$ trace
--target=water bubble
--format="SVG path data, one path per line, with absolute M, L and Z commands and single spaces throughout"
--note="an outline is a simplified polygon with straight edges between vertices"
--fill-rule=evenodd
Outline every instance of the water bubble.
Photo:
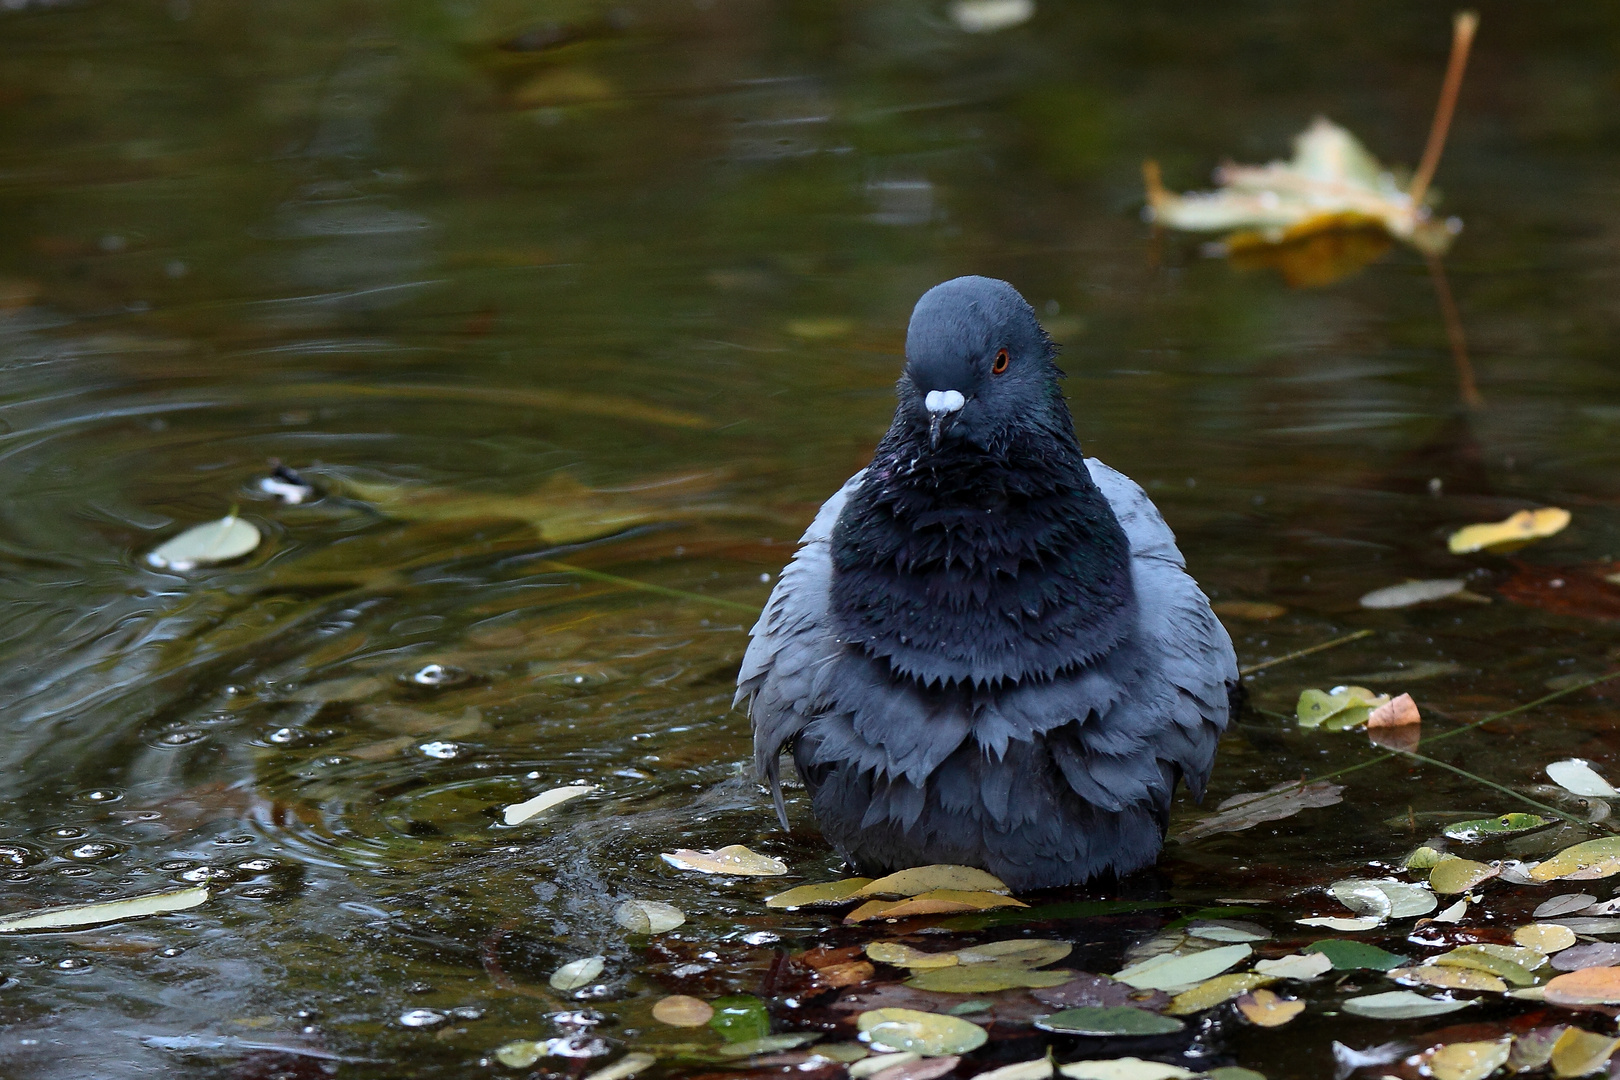
M 45 963 L 44 957 L 34 954 L 30 954 L 18 958 L 16 962 L 20 965 L 29 966 L 37 966 Z
M 197 883 L 213 881 L 233 881 L 235 876 L 229 869 L 201 866 L 183 872 L 177 876 L 184 881 Z
M 436 1026 L 444 1022 L 446 1018 L 444 1014 L 432 1009 L 414 1009 L 402 1013 L 399 1018 L 399 1023 L 403 1026 L 413 1028 L 424 1028 Z
M 0 876 L 6 881 L 19 882 L 24 882 L 33 880 L 33 875 L 26 871 L 17 870 L 7 872 Z
M 66 972 L 80 972 L 87 971 L 92 967 L 90 959 L 71 957 L 58 961 L 55 965 L 55 969 Z
M 78 839 L 88 835 L 88 830 L 79 827 L 67 826 L 51 830 L 48 835 L 56 839 Z
M 249 872 L 260 873 L 275 869 L 279 865 L 275 860 L 263 858 L 253 858 L 236 863 L 236 869 Z
M 116 789 L 97 788 L 79 792 L 72 796 L 73 801 L 81 803 L 100 804 L 120 801 L 123 797 L 123 793 Z
M 217 845 L 241 845 L 250 844 L 255 841 L 255 837 L 248 835 L 240 835 L 228 837 L 219 837 L 214 839 L 213 843 Z
M 125 849 L 120 845 L 103 841 L 89 841 L 64 850 L 61 854 L 65 857 L 77 861 L 96 861 L 112 857 L 121 853 Z
M 758 931 L 744 936 L 741 940 L 751 945 L 761 946 L 775 943 L 780 940 L 779 934 L 768 931 Z
M 31 865 L 38 862 L 43 858 L 43 854 L 26 845 L 12 842 L 0 843 L 0 867 L 22 867 Z
M 55 871 L 61 876 L 78 877 L 91 875 L 95 873 L 93 868 L 85 866 L 66 866 Z
M 193 744 L 206 738 L 206 733 L 188 729 L 179 729 L 162 734 L 156 741 L 159 746 L 166 747 L 179 747 Z
M 455 685 L 468 679 L 467 673 L 458 668 L 432 663 L 421 668 L 408 677 L 409 681 L 419 686 L 438 687 Z
M 545 1053 L 549 1056 L 584 1058 L 601 1056 L 610 1052 L 611 1048 L 605 1040 L 579 1033 L 547 1040 L 545 1044 Z
M 468 1020 L 477 1020 L 482 1018 L 484 1014 L 484 1010 L 473 1007 L 459 1007 L 449 1010 L 449 1015 L 457 1019 Z
M 179 956 L 186 951 L 183 947 L 169 947 L 161 950 L 156 954 L 163 958 L 174 958 Z
M 265 735 L 265 741 L 273 744 L 290 745 L 304 741 L 308 733 L 303 729 L 295 727 L 282 727 L 271 731 Z
M 249 899 L 265 899 L 274 898 L 280 895 L 280 890 L 273 886 L 249 886 L 236 891 L 238 896 Z
M 460 752 L 460 748 L 455 742 L 435 741 L 421 744 L 417 748 L 423 755 L 437 759 L 448 759 L 455 758 Z
M 182 859 L 177 859 L 173 860 L 168 860 L 157 864 L 157 869 L 168 872 L 172 872 L 189 869 L 197 864 L 196 860 Z

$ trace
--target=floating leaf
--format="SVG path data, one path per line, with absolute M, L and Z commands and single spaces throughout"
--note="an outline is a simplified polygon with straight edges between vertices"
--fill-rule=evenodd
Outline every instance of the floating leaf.
M 1591 763 L 1582 759 L 1573 758 L 1554 762 L 1546 767 L 1546 773 L 1556 784 L 1579 796 L 1605 798 L 1620 797 L 1620 792 L 1607 782 L 1593 767 Z
M 707 1026 L 714 1015 L 714 1008 L 702 999 L 686 995 L 669 995 L 656 1002 L 652 1009 L 652 1016 L 661 1023 L 676 1027 L 698 1027 Z
M 1431 921 L 1447 923 L 1459 923 L 1466 914 L 1469 906 L 1467 899 L 1460 899 L 1435 915 Z
M 992 993 L 1017 987 L 1037 988 L 1058 986 L 1072 978 L 1072 972 L 1060 970 L 1050 971 L 1034 971 L 1020 965 L 981 963 L 921 971 L 905 981 L 905 985 L 919 989 L 950 993 Z
M 1166 953 L 1129 966 L 1112 977 L 1139 989 L 1153 989 L 1177 991 L 1212 978 L 1246 959 L 1253 952 L 1248 944 L 1234 944 L 1187 954 Z
M 1189 923 L 1184 929 L 1188 936 L 1227 943 L 1268 940 L 1272 936 L 1265 928 L 1253 923 L 1234 920 L 1208 920 Z
M 1560 971 L 1571 971 L 1592 967 L 1605 967 L 1620 966 L 1620 944 L 1605 942 L 1590 942 L 1562 950 L 1551 958 L 1550 963 L 1553 968 Z
M 1411 726 L 1421 724 L 1421 715 L 1409 693 L 1403 693 L 1376 708 L 1368 715 L 1367 727 L 1371 730 Z
M 958 1017 L 898 1008 L 885 1008 L 860 1013 L 856 1020 L 863 1038 L 875 1047 L 882 1046 L 897 1051 L 908 1051 L 931 1057 L 967 1053 L 984 1044 L 988 1037 L 984 1028 Z
M 1596 897 L 1590 894 L 1576 893 L 1574 894 L 1561 894 L 1544 902 L 1534 909 L 1533 915 L 1537 918 L 1550 918 L 1575 913 L 1596 903 Z
M 1405 918 L 1426 915 L 1437 908 L 1437 900 L 1431 891 L 1421 886 L 1392 879 L 1345 879 L 1332 884 L 1329 888 L 1335 898 L 1359 915 L 1387 918 Z
M 599 977 L 605 968 L 606 956 L 597 955 L 572 961 L 561 966 L 550 976 L 549 982 L 553 988 L 563 991 L 573 991 L 589 985 Z
M 1446 989 L 1455 989 L 1504 993 L 1508 989 L 1503 980 L 1492 974 L 1469 968 L 1432 966 L 1394 968 L 1388 971 L 1387 975 L 1396 981 L 1426 985 Z
M 951 864 L 937 864 L 903 870 L 869 882 L 857 894 L 867 896 L 911 897 L 941 890 L 1008 894 L 1012 891 L 995 876 L 978 868 Z
M 1212 609 L 1218 616 L 1250 621 L 1268 621 L 1287 613 L 1287 608 L 1276 603 L 1241 601 L 1223 601 L 1212 604 Z
M 1323 974 L 1334 967 L 1331 957 L 1324 950 L 1309 954 L 1293 954 L 1274 959 L 1259 960 L 1254 967 L 1257 972 L 1279 978 L 1300 981 L 1309 981 Z M 1404 960 L 1388 953 L 1396 966 Z M 1357 942 L 1341 942 L 1345 945 L 1362 946 Z
M 948 10 L 952 21 L 959 29 L 967 33 L 990 33 L 1020 25 L 1032 17 L 1036 9 L 1035 0 L 953 0 Z
M 1519 927 L 1514 931 L 1513 940 L 1520 946 L 1548 955 L 1567 949 L 1576 943 L 1577 938 L 1574 932 L 1567 927 L 1557 924 L 1539 923 Z
M 655 934 L 667 932 L 684 924 L 686 916 L 679 908 L 663 902 L 644 900 L 630 900 L 622 903 L 615 909 L 614 916 L 616 923 L 633 933 L 642 934 Z
M 743 1057 L 776 1052 L 792 1049 L 820 1039 L 822 1032 L 800 1032 L 764 1036 L 753 1039 L 729 1043 L 718 1048 L 717 1053 L 722 1057 Z
M 1447 857 L 1443 852 L 1431 846 L 1424 845 L 1417 848 L 1407 856 L 1403 863 L 1404 868 L 1410 870 L 1417 870 L 1430 869 Z
M 1178 1066 L 1132 1057 L 1114 1059 L 1083 1061 L 1060 1066 L 1058 1072 L 1072 1080 L 1189 1080 L 1197 1074 Z
M 809 907 L 833 906 L 847 902 L 860 895 L 860 890 L 870 883 L 870 878 L 850 878 L 837 881 L 799 886 L 767 898 L 765 902 L 768 908 L 790 910 Z
M 635 1075 L 656 1063 L 657 1058 L 648 1053 L 634 1052 L 627 1055 L 613 1064 L 586 1075 L 582 1080 L 622 1080 Z
M 1301 925 L 1326 928 L 1343 932 L 1355 932 L 1373 929 L 1381 925 L 1383 920 L 1376 916 L 1367 916 L 1351 918 L 1332 916 L 1298 918 L 1296 922 Z
M 1460 579 L 1442 579 L 1437 580 L 1412 581 L 1371 591 L 1361 597 L 1359 602 L 1362 607 L 1372 609 L 1396 609 L 1412 606 L 1453 596 L 1463 592 L 1466 582 Z
M 1305 1003 L 1299 1000 L 1280 998 L 1270 990 L 1260 989 L 1237 999 L 1237 1007 L 1244 1017 L 1258 1026 L 1270 1028 L 1284 1025 L 1304 1011 Z
M 895 919 L 919 915 L 979 911 L 1005 907 L 1027 907 L 1028 905 L 1004 895 L 988 892 L 968 892 L 955 890 L 939 889 L 896 901 L 873 900 L 867 902 L 845 916 L 844 922 L 852 924 L 875 919 Z
M 577 797 L 599 790 L 597 785 L 581 784 L 554 788 L 544 792 L 526 801 L 505 807 L 503 811 L 503 822 L 509 826 L 517 825 L 532 818 L 546 810 Z
M 1342 802 L 1343 786 L 1325 780 L 1302 785 L 1297 782 L 1285 782 L 1263 792 L 1246 793 L 1230 797 L 1219 804 L 1216 813 L 1199 820 L 1178 834 L 1174 839 L 1184 842 L 1215 834 L 1241 831 L 1262 823 L 1288 818 L 1305 809 L 1330 806 Z
M 865 954 L 874 961 L 909 968 L 915 970 L 955 966 L 960 962 L 957 952 L 929 953 L 898 942 L 872 942 L 865 947 Z
M 1448 547 L 1452 554 L 1465 554 L 1482 551 L 1504 553 L 1519 549 L 1534 541 L 1555 535 L 1570 524 L 1571 514 L 1561 508 L 1547 507 L 1532 511 L 1522 510 L 1499 522 L 1466 526 L 1452 534 L 1448 540 Z
M 1239 1066 L 1226 1066 L 1209 1070 L 1205 1075 L 1211 1080 L 1267 1080 L 1264 1074 Z
M 683 849 L 661 855 L 662 860 L 676 868 L 710 874 L 741 876 L 779 876 L 788 873 L 788 866 L 781 860 L 755 853 L 743 845 L 729 845 L 719 849 L 702 851 Z
M 1011 1064 L 977 1074 L 973 1080 L 1046 1080 L 1053 1076 L 1054 1068 L 1051 1058 L 1042 1058 Z
M 1555 921 L 1580 935 L 1599 936 L 1620 933 L 1620 918 L 1604 918 L 1562 917 Z
M 1472 842 L 1496 836 L 1528 831 L 1552 824 L 1554 820 L 1527 813 L 1509 813 L 1498 817 L 1469 820 L 1455 823 L 1446 827 L 1444 833 L 1447 837 L 1461 841 Z
M 1499 871 L 1496 867 L 1474 861 L 1457 858 L 1448 858 L 1435 865 L 1430 872 L 1430 886 L 1436 893 L 1448 895 L 1466 892 L 1483 882 L 1498 875 Z
M 1341 939 L 1326 939 L 1310 944 L 1304 951 L 1307 955 L 1318 954 L 1325 956 L 1335 970 L 1350 970 L 1365 969 L 1385 971 L 1398 967 L 1407 962 L 1407 958 L 1366 943 Z
M 872 964 L 862 961 L 855 961 L 839 964 L 828 965 L 817 969 L 817 980 L 825 985 L 833 987 L 842 987 L 855 985 L 869 981 L 874 977 L 875 970 Z
M 1517 986 L 1532 985 L 1536 980 L 1530 971 L 1545 964 L 1547 958 L 1532 950 L 1496 945 L 1466 945 L 1434 958 L 1431 963 L 1441 966 L 1466 968 L 1491 974 Z
M 1332 731 L 1346 730 L 1366 723 L 1373 710 L 1389 702 L 1389 696 L 1377 694 L 1363 687 L 1339 686 L 1327 692 L 1308 688 L 1301 692 L 1296 708 L 1296 718 L 1302 728 L 1321 728 Z
M 1462 1042 L 1447 1044 L 1435 1049 L 1428 1057 L 1428 1071 L 1438 1080 L 1483 1080 L 1506 1062 L 1511 1051 L 1512 1037 L 1506 1037 L 1495 1041 Z
M 848 1070 L 851 1080 L 863 1080 L 886 1070 L 903 1066 L 922 1060 L 922 1055 L 916 1053 L 906 1052 L 904 1053 L 877 1053 L 853 1063 Z
M 59 906 L 0 916 L 0 933 L 84 927 L 151 915 L 190 909 L 200 905 L 209 899 L 209 890 L 203 885 L 116 900 Z
M 1531 869 L 1529 875 L 1533 881 L 1565 880 L 1591 880 L 1605 878 L 1620 873 L 1620 837 L 1607 837 L 1573 845 Z
M 1471 1001 L 1446 998 L 1433 998 L 1407 990 L 1386 992 L 1348 999 L 1344 1003 L 1345 1011 L 1367 1018 L 1390 1020 L 1428 1017 L 1449 1013 L 1472 1005 Z
M 1080 1007 L 1068 1009 L 1035 1020 L 1036 1027 L 1049 1032 L 1097 1037 L 1114 1036 L 1142 1036 L 1174 1033 L 1183 1029 L 1184 1022 L 1142 1009 L 1128 1006 L 1110 1007 Z
M 1544 1000 L 1551 1004 L 1566 1005 L 1620 1004 L 1620 967 L 1608 966 L 1590 966 L 1554 977 L 1544 987 Z
M 224 518 L 191 528 L 163 543 L 147 555 L 147 562 L 155 568 L 184 572 L 200 567 L 224 563 L 249 554 L 260 544 L 262 538 L 259 530 L 250 523 L 240 519 L 234 512 Z
M 1276 977 L 1252 972 L 1244 972 L 1218 976 L 1201 983 L 1177 995 L 1166 1010 L 1167 1014 L 1175 1016 L 1188 1015 L 1208 1009 L 1243 995 L 1256 988 L 1276 981 Z
M 955 1071 L 961 1060 L 960 1055 L 949 1055 L 940 1057 L 924 1058 L 917 1061 L 892 1067 L 874 1075 L 885 1080 L 936 1080 Z
M 714 1011 L 707 1025 L 720 1034 L 727 1043 L 747 1042 L 767 1036 L 770 1032 L 770 1019 L 764 1001 L 752 995 L 731 995 L 716 999 L 711 1005 Z
M 958 950 L 956 954 L 962 964 L 992 963 L 1022 966 L 1028 968 L 1042 967 L 1067 957 L 1072 951 L 1072 945 L 1067 942 L 1041 939 L 1030 939 L 1018 938 L 991 942 Z
M 1555 1077 L 1580 1077 L 1596 1072 L 1608 1064 L 1609 1058 L 1620 1045 L 1620 1038 L 1591 1033 L 1571 1025 L 1565 1029 L 1552 1046 L 1549 1058 Z

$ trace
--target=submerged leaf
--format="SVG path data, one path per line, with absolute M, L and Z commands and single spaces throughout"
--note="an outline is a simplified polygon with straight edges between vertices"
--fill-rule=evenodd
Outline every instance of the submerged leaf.
M 789 872 L 786 863 L 781 860 L 756 853 L 742 845 L 729 845 L 719 849 L 702 851 L 683 849 L 661 855 L 662 860 L 676 868 L 704 873 L 740 876 L 780 876 Z
M 1296 706 L 1296 718 L 1302 728 L 1323 728 L 1331 731 L 1346 730 L 1366 723 L 1372 711 L 1388 703 L 1390 699 L 1388 695 L 1379 695 L 1363 687 L 1340 686 L 1326 692 L 1309 688 L 1302 691 Z
M 517 825 L 532 818 L 550 808 L 575 798 L 599 790 L 597 785 L 581 784 L 561 787 L 551 789 L 523 802 L 507 806 L 503 811 L 503 822 L 509 826 Z
M 1080 1007 L 1067 1009 L 1035 1020 L 1036 1027 L 1049 1032 L 1097 1037 L 1114 1036 L 1137 1036 L 1167 1034 L 1182 1030 L 1185 1025 L 1182 1021 L 1130 1006 Z
M 1234 944 L 1187 954 L 1168 953 L 1155 956 L 1126 968 L 1112 977 L 1139 989 L 1153 989 L 1177 991 L 1215 977 L 1250 956 L 1253 950 L 1246 944 Z
M 1573 845 L 1531 869 L 1529 875 L 1533 881 L 1567 880 L 1592 880 L 1606 878 L 1620 873 L 1620 837 L 1607 837 Z
M 1069 981 L 1073 973 L 1065 970 L 1034 971 L 1020 965 L 1006 964 L 978 963 L 936 968 L 922 971 L 905 980 L 905 985 L 919 989 L 950 993 L 992 993 L 1017 987 L 1036 988 L 1057 986 Z
M 256 549 L 262 539 L 260 531 L 250 523 L 240 519 L 234 512 L 224 518 L 191 528 L 163 543 L 147 555 L 146 561 L 155 568 L 184 572 L 203 566 L 216 565 L 242 557 Z
M 1592 766 L 1590 762 L 1575 757 L 1555 762 L 1546 767 L 1546 773 L 1558 785 L 1579 796 L 1605 798 L 1620 797 L 1620 792 L 1607 782 Z
M 817 1032 L 800 1032 L 764 1036 L 749 1040 L 727 1043 L 716 1051 L 722 1057 L 743 1057 L 776 1052 L 792 1049 L 819 1039 L 823 1033 Z
M 1034 0 L 953 0 L 949 12 L 952 22 L 961 30 L 967 33 L 989 33 L 1013 27 L 1028 21 L 1034 14 L 1036 6 Z
M 1443 832 L 1447 837 L 1467 842 L 1536 829 L 1552 824 L 1554 820 L 1527 813 L 1510 813 L 1493 818 L 1474 819 L 1455 823 L 1446 827 Z
M 876 1053 L 863 1059 L 858 1060 L 849 1066 L 848 1072 L 852 1080 L 864 1080 L 886 1070 L 901 1067 L 923 1060 L 920 1054 L 909 1052 L 895 1052 L 893 1053 Z
M 684 925 L 686 919 L 685 913 L 675 906 L 663 902 L 633 899 L 623 902 L 615 909 L 614 916 L 616 923 L 633 933 L 642 934 L 660 934 Z
M 1348 999 L 1344 1003 L 1344 1010 L 1355 1015 L 1375 1019 L 1398 1019 L 1419 1018 L 1445 1014 L 1470 1006 L 1472 1001 L 1447 998 L 1433 998 L 1407 990 L 1386 992 Z
M 553 972 L 549 980 L 551 987 L 563 991 L 573 991 L 589 985 L 600 976 L 605 967 L 606 957 L 598 955 L 579 959 L 566 963 Z
M 882 1046 L 897 1051 L 908 1051 L 931 1057 L 967 1053 L 984 1044 L 988 1037 L 984 1028 L 958 1017 L 898 1008 L 885 1008 L 860 1013 L 856 1020 L 863 1038 L 875 1047 Z
M 1362 596 L 1359 602 L 1362 607 L 1373 609 L 1397 609 L 1434 601 L 1456 595 L 1464 591 L 1467 582 L 1460 579 L 1410 581 L 1372 591 Z
M 209 889 L 203 885 L 116 900 L 60 906 L 0 916 L 0 933 L 34 930 L 67 929 L 96 925 L 149 915 L 191 909 L 209 900 Z
M 866 878 L 851 878 L 830 882 L 799 886 L 766 898 L 765 904 L 768 908 L 790 910 L 805 907 L 832 906 L 851 901 L 860 895 L 860 890 L 871 881 Z
M 1325 780 L 1302 785 L 1297 782 L 1285 782 L 1263 792 L 1246 793 L 1230 797 L 1218 805 L 1217 812 L 1196 822 L 1175 836 L 1176 840 L 1184 842 L 1215 834 L 1241 831 L 1262 823 L 1288 818 L 1305 809 L 1330 806 L 1342 802 L 1342 786 Z
M 956 954 L 962 964 L 992 963 L 1022 966 L 1028 968 L 1041 967 L 1067 957 L 1072 951 L 1073 946 L 1068 942 L 1040 939 L 1016 938 L 990 942 L 957 950 Z
M 770 1018 L 764 1001 L 756 996 L 743 994 L 721 997 L 712 1002 L 713 1015 L 708 1022 L 709 1027 L 720 1034 L 727 1043 L 740 1043 L 762 1038 L 770 1034 Z
M 1008 894 L 1012 891 L 998 878 L 978 868 L 951 864 L 936 864 L 903 870 L 869 882 L 859 891 L 858 895 L 873 897 L 881 896 L 910 897 L 941 890 Z
M 652 1016 L 661 1023 L 677 1027 L 698 1027 L 707 1026 L 714 1014 L 714 1008 L 702 999 L 686 995 L 669 995 L 656 1002 L 652 1009 Z
M 1547 507 L 1532 511 L 1522 510 L 1499 522 L 1470 525 L 1452 534 L 1448 540 L 1448 547 L 1452 554 L 1465 554 L 1481 551 L 1504 553 L 1516 550 L 1536 540 L 1552 536 L 1561 531 L 1571 522 L 1570 512 L 1559 508 Z
M 622 1080 L 635 1075 L 656 1063 L 656 1059 L 653 1055 L 642 1052 L 632 1052 L 611 1065 L 587 1074 L 582 1080 Z

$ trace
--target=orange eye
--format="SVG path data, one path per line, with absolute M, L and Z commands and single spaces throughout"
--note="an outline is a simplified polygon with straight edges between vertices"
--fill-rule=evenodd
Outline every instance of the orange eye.
M 1006 347 L 998 349 L 991 369 L 992 374 L 999 375 L 1003 373 L 1008 369 L 1010 358 L 1009 352 Z

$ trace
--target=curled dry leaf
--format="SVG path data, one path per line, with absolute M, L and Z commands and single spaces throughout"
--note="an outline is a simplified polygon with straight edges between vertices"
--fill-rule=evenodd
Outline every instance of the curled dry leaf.
M 875 1048 L 886 1047 L 893 1051 L 912 1052 L 928 1057 L 967 1053 L 984 1044 L 988 1037 L 984 1028 L 958 1017 L 898 1008 L 888 1008 L 862 1012 L 856 1020 L 863 1039 Z
M 1439 579 L 1433 580 L 1410 581 L 1372 591 L 1363 595 L 1359 600 L 1360 606 L 1370 609 L 1397 609 L 1435 601 L 1456 595 L 1464 591 L 1467 582 L 1460 579 Z
M 1430 997 L 1407 990 L 1401 990 L 1351 998 L 1344 1002 L 1344 1011 L 1367 1018 L 1388 1020 L 1430 1017 L 1456 1011 L 1471 1005 L 1473 1001 Z
M 1321 728 L 1331 731 L 1347 730 L 1367 723 L 1372 712 L 1391 701 L 1388 695 L 1379 695 L 1363 687 L 1351 686 L 1338 686 L 1326 692 L 1312 689 L 1302 691 L 1296 706 L 1296 717 L 1301 728 Z
M 1462 1042 L 1446 1044 L 1431 1051 L 1427 1057 L 1428 1070 L 1436 1080 L 1483 1080 L 1506 1062 L 1511 1051 L 1512 1041 L 1510 1036 L 1495 1041 Z
M 1620 872 L 1620 837 L 1608 837 L 1572 845 L 1528 871 L 1531 879 L 1539 882 L 1555 880 L 1592 880 L 1610 877 Z
M 605 968 L 606 956 L 597 955 L 572 961 L 561 966 L 550 976 L 549 982 L 553 988 L 563 991 L 573 991 L 589 985 L 599 977 Z
M 837 881 L 799 886 L 766 898 L 766 905 L 771 908 L 791 910 L 804 907 L 834 906 L 851 901 L 860 895 L 860 890 L 870 883 L 870 878 L 851 878 Z
M 1010 894 L 1011 890 L 998 878 L 978 868 L 952 864 L 937 864 L 903 870 L 869 882 L 860 889 L 857 895 L 869 897 L 910 897 L 942 890 Z
M 1556 924 L 1540 923 L 1518 927 L 1512 935 L 1516 944 L 1549 956 L 1573 946 L 1577 939 L 1575 933 L 1567 927 Z
M 160 545 L 146 556 L 146 561 L 155 568 L 184 572 L 203 566 L 216 565 L 245 556 L 257 548 L 262 538 L 258 529 L 250 523 L 240 519 L 234 512 L 224 518 L 190 528 Z
M 1374 709 L 1368 716 L 1367 725 L 1369 729 L 1390 728 L 1421 724 L 1421 716 L 1410 694 L 1403 693 Z
M 1305 1003 L 1299 1000 L 1281 998 L 1268 989 L 1257 989 L 1251 993 L 1238 998 L 1236 1004 L 1242 1015 L 1252 1023 L 1262 1027 L 1278 1027 L 1287 1023 L 1304 1011 Z
M 707 1025 L 714 1015 L 713 1007 L 701 999 L 686 995 L 672 995 L 662 998 L 653 1005 L 652 1016 L 661 1023 L 676 1027 L 702 1027 Z
M 600 790 L 597 785 L 579 784 L 550 789 L 528 800 L 505 807 L 503 811 L 504 825 L 513 826 L 522 823 L 553 807 L 570 800 Z
M 1465 917 L 1469 907 L 1467 899 L 1460 899 L 1432 917 L 1432 921 L 1453 924 L 1458 923 Z
M 1215 834 L 1241 831 L 1262 823 L 1285 819 L 1306 809 L 1330 806 L 1342 802 L 1343 786 L 1326 781 L 1317 781 L 1311 783 L 1285 782 L 1265 791 L 1235 795 L 1219 803 L 1216 813 L 1201 819 L 1176 835 L 1175 839 L 1184 842 Z
M 1585 797 L 1610 798 L 1620 796 L 1620 790 L 1616 789 L 1598 773 L 1587 760 L 1572 758 L 1554 762 L 1546 767 L 1546 773 L 1555 783 L 1574 794 Z
M 686 920 L 685 913 L 673 905 L 656 901 L 633 899 L 624 902 L 615 909 L 614 918 L 616 923 L 633 933 L 642 934 L 654 934 L 663 933 L 683 925 Z
M 1448 548 L 1454 554 L 1465 554 L 1483 551 L 1495 553 L 1506 553 L 1519 549 L 1532 542 L 1561 532 L 1571 521 L 1571 513 L 1560 508 L 1547 507 L 1534 510 L 1522 510 L 1499 522 L 1470 525 L 1455 532 L 1448 538 Z
M 1620 967 L 1608 966 L 1592 966 L 1575 970 L 1555 977 L 1544 986 L 1544 1000 L 1550 1004 L 1575 1006 L 1582 1005 L 1620 1005 Z
M 817 980 L 825 985 L 836 988 L 858 985 L 871 980 L 876 973 L 872 964 L 864 961 L 852 961 L 844 963 L 829 965 L 817 969 Z
M 710 874 L 741 876 L 779 876 L 788 873 L 788 867 L 782 860 L 758 854 L 742 845 L 729 845 L 719 849 L 702 851 L 685 849 L 660 855 L 664 862 L 676 868 Z
M 118 900 L 60 906 L 0 916 L 0 933 L 40 930 L 68 929 L 97 925 L 155 914 L 185 910 L 199 906 L 209 900 L 209 889 L 203 885 L 166 891 Z

